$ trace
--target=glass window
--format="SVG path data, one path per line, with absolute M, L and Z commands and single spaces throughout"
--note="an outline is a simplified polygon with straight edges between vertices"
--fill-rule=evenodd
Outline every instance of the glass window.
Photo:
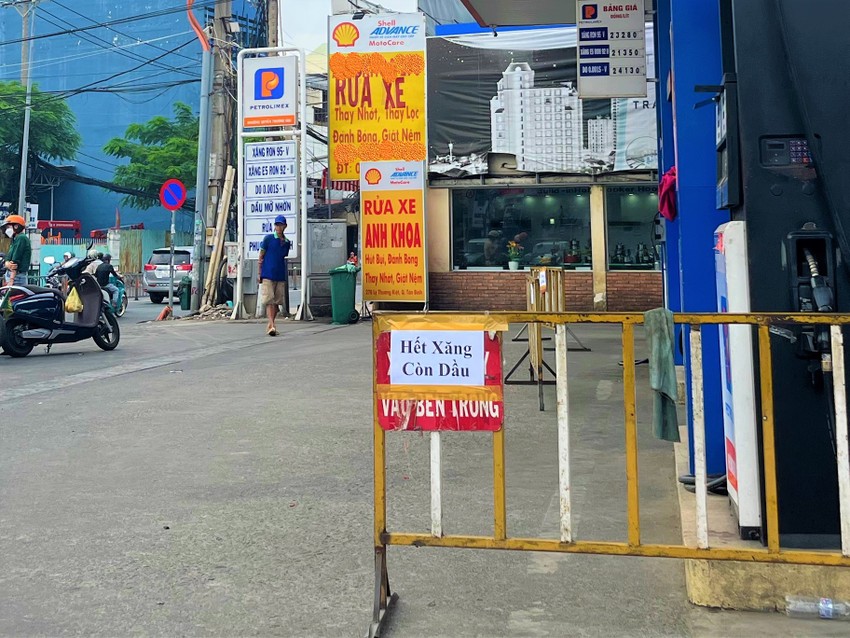
M 453 265 L 455 269 L 508 269 L 508 241 L 514 241 L 522 247 L 520 264 L 524 266 L 548 265 L 574 269 L 591 270 L 590 202 L 589 187 L 557 188 L 538 188 L 508 188 L 456 189 L 452 191 Z
M 651 184 L 641 186 L 614 186 L 606 188 L 606 200 L 609 270 L 660 270 L 659 260 L 653 238 L 654 219 L 658 209 L 658 200 L 656 187 Z

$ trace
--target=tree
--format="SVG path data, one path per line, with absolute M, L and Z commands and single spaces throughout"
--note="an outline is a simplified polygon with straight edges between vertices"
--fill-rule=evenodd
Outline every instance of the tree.
M 140 209 L 148 209 L 158 205 L 158 190 L 167 179 L 174 178 L 181 180 L 190 190 L 196 182 L 199 121 L 188 105 L 177 101 L 174 105 L 174 119 L 168 119 L 163 116 L 157 116 L 145 123 L 135 123 L 128 127 L 123 138 L 113 138 L 104 147 L 105 153 L 118 158 L 129 159 L 129 163 L 116 167 L 114 181 L 120 185 L 151 193 L 151 197 L 128 195 L 121 202 Z
M 29 144 L 29 154 L 49 160 L 72 160 L 83 141 L 75 128 L 76 118 L 64 99 L 60 97 L 43 93 L 34 84 L 32 94 L 32 103 Z M 26 88 L 17 81 L 0 81 L 0 201 L 17 202 L 17 186 L 20 174 L 20 148 L 22 140 L 26 97 Z

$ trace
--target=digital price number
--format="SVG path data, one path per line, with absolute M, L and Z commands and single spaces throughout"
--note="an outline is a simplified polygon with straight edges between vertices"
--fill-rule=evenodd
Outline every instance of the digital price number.
M 635 40 L 637 39 L 644 40 L 644 36 L 643 31 L 621 31 L 613 30 L 609 32 L 609 40 Z
M 644 67 L 640 66 L 615 66 L 611 65 L 611 75 L 620 76 L 630 76 L 643 75 L 645 71 Z
M 643 48 L 611 48 L 610 53 L 610 57 L 640 57 L 645 55 L 645 52 Z

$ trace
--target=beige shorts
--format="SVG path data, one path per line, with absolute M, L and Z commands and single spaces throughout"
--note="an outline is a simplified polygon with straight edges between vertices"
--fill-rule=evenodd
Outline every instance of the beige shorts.
M 273 281 L 268 279 L 264 279 L 261 285 L 260 296 L 263 305 L 275 305 L 284 306 L 284 296 L 286 293 L 286 281 Z

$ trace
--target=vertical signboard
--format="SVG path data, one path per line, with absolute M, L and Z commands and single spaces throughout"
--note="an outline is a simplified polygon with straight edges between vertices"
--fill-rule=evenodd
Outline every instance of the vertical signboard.
M 356 180 L 360 177 L 359 162 L 389 160 L 424 161 L 426 157 L 425 80 L 425 23 L 423 14 L 365 15 L 358 19 L 348 15 L 332 16 L 329 21 L 329 77 L 330 171 L 332 180 Z
M 294 56 L 274 56 L 270 57 L 242 58 L 242 100 L 240 104 L 240 115 L 243 129 L 266 127 L 295 126 L 297 122 L 298 103 L 297 96 L 297 81 L 298 59 Z
M 363 301 L 427 302 L 427 278 L 424 211 L 424 162 L 362 162 L 361 166 L 361 213 L 363 288 Z
M 578 0 L 577 72 L 579 97 L 583 99 L 592 98 L 647 97 L 646 73 L 645 17 L 644 0 L 633 0 L 629 2 L 596 2 L 589 0 Z
M 297 141 L 272 141 L 245 144 L 243 178 L 245 237 L 245 259 L 258 259 L 260 246 L 264 237 L 273 231 L 274 220 L 277 215 L 284 215 L 287 221 L 287 236 L 293 242 L 289 257 L 297 258 L 300 221 L 298 211 L 298 175 Z

